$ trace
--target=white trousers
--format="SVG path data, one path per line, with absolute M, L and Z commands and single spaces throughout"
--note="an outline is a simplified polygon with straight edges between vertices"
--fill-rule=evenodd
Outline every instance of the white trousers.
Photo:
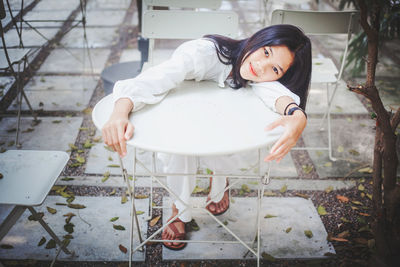
M 240 166 L 247 166 L 254 165 L 258 159 L 257 151 L 252 151 L 243 153 L 224 156 L 209 156 L 200 158 L 200 165 L 211 169 L 215 175 L 222 174 L 231 174 L 238 170 Z M 196 178 L 193 176 L 167 176 L 167 185 L 182 201 L 176 199 L 174 203 L 179 212 L 184 210 L 186 208 L 183 202 L 190 203 L 190 196 L 196 185 Z M 197 171 L 196 157 L 192 156 L 174 155 L 170 154 L 158 153 L 158 157 L 163 163 L 165 173 L 196 173 Z M 226 177 L 214 177 L 212 180 L 211 189 L 209 196 L 213 202 L 217 202 L 221 201 L 224 195 L 224 189 L 226 186 Z M 192 220 L 192 215 L 190 210 L 187 210 L 178 218 L 184 222 L 188 222 Z

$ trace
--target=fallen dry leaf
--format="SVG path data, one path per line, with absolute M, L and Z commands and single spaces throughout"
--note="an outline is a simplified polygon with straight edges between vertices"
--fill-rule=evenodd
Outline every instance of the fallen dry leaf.
M 150 222 L 149 225 L 152 227 L 157 224 L 157 223 L 161 217 L 162 216 L 156 216 L 158 217 L 154 217 Z
M 348 201 L 350 200 L 346 197 L 341 195 L 337 195 L 336 198 L 340 201 L 344 203 L 350 202 Z
M 119 247 L 120 251 L 124 253 L 125 255 L 127 252 L 127 248 L 120 244 Z

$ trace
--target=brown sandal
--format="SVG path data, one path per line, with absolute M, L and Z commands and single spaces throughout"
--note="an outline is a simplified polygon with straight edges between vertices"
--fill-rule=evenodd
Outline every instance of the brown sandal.
M 226 192 L 225 190 L 224 195 L 220 202 L 216 203 L 214 202 L 210 202 L 206 207 L 207 210 L 211 212 L 214 216 L 222 215 L 223 214 L 228 210 L 230 205 L 229 201 L 229 194 L 227 190 Z M 218 213 L 215 211 L 210 210 L 210 208 L 209 208 L 211 204 L 217 204 L 224 200 L 225 196 L 226 197 L 228 198 L 228 203 L 227 208 Z M 211 193 L 211 189 L 212 179 L 210 176 L 210 191 Z M 229 182 L 227 180 L 226 183 L 226 187 L 229 186 Z M 207 199 L 207 203 L 210 199 L 210 198 L 208 195 Z M 226 195 L 227 193 L 227 197 Z
M 175 236 L 175 239 L 173 240 L 186 240 L 186 229 L 184 233 L 180 233 L 174 223 L 179 222 L 184 223 L 186 228 L 186 223 L 181 221 L 179 218 L 177 218 L 166 227 L 168 227 L 172 230 Z M 168 242 L 172 244 L 171 245 L 167 245 L 166 242 L 163 242 L 163 245 L 167 248 L 173 250 L 181 250 L 188 244 L 186 243 L 181 243 L 178 245 L 172 245 L 173 242 Z

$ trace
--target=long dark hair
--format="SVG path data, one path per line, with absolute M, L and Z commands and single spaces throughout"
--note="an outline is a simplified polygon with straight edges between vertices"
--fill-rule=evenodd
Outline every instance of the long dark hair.
M 240 76 L 240 71 L 241 63 L 252 53 L 261 47 L 268 46 L 274 46 L 283 45 L 287 46 L 289 50 L 295 54 L 293 63 L 284 75 L 278 80 L 290 90 L 300 97 L 300 107 L 305 108 L 311 76 L 311 43 L 309 38 L 296 26 L 285 24 L 280 24 L 267 27 L 253 34 L 250 38 L 239 40 L 232 39 L 221 35 L 205 35 L 204 38 L 210 39 L 214 42 L 219 60 L 226 65 L 232 65 L 232 73 L 233 83 L 232 88 L 239 89 L 237 88 L 245 87 L 248 81 L 244 79 Z

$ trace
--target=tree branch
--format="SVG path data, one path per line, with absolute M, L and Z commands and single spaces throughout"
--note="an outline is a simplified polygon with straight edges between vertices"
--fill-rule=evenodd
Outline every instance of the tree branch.
M 369 96 L 367 89 L 366 91 L 366 87 L 362 85 L 358 85 L 354 86 L 347 84 L 348 89 L 352 92 L 362 95 L 368 98 L 369 100 L 370 98 L 370 94 Z
M 368 9 L 364 1 L 362 0 L 357 0 L 357 3 L 360 9 L 360 23 L 362 27 L 368 36 L 371 36 L 373 33 L 371 27 L 368 22 Z
M 395 130 L 399 124 L 400 122 L 400 108 L 398 108 L 396 112 L 392 118 L 391 121 L 391 125 L 393 130 Z

